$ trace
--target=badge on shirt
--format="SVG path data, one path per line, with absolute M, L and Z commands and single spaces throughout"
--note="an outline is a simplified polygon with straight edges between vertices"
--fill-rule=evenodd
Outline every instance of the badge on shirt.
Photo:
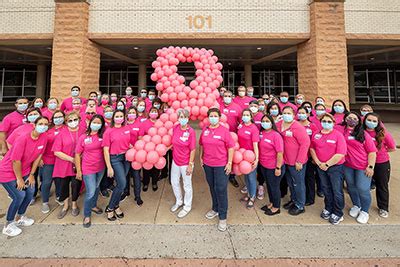
M 268 143 L 272 143 L 273 142 L 269 139 L 265 138 L 264 141 Z
M 236 110 L 231 110 L 228 112 L 232 113 L 236 113 Z
M 348 140 L 355 140 L 355 137 L 350 135 L 349 137 L 348 135 Z
M 285 135 L 288 137 L 293 137 L 293 132 L 289 130 L 287 131 L 286 131 Z
M 314 138 L 317 140 L 321 138 L 322 136 L 322 134 L 318 133 L 319 134 L 315 134 Z
M 308 128 L 307 127 L 306 131 L 308 135 L 312 135 L 312 130 Z
M 251 135 L 251 132 L 247 131 L 244 131 L 245 134 L 250 135 Z
M 92 137 L 87 137 L 86 139 L 85 137 L 84 143 L 87 144 L 91 144 L 92 142 Z
M 44 148 L 45 147 L 42 145 L 37 147 L 39 151 L 40 150 Z
M 224 110 L 223 108 L 223 113 L 229 113 L 229 110 L 225 108 Z
M 213 138 L 217 139 L 221 139 L 221 136 L 214 135 Z
M 139 131 L 139 128 L 132 128 L 133 131 Z
M 331 143 L 334 144 L 337 142 L 334 140 L 329 140 L 330 139 L 326 140 L 327 143 Z
M 208 136 L 210 132 L 209 130 L 205 130 L 204 132 L 204 136 Z
M 143 118 L 139 121 L 142 122 L 143 122 L 147 120 L 147 118 Z
M 130 131 L 125 131 L 124 134 L 130 134 Z
M 55 131 L 54 134 L 54 135 L 58 135 L 59 133 L 59 131 Z

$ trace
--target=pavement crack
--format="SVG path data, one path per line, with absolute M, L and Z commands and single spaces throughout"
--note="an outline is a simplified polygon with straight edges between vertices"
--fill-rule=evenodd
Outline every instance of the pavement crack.
M 234 257 L 234 259 L 238 259 L 237 256 L 236 250 L 233 242 L 231 233 L 230 229 L 228 229 L 227 233 L 228 231 L 229 240 L 231 244 Z
M 164 193 L 166 181 L 168 178 L 167 179 L 163 179 L 164 181 L 162 185 L 162 188 L 161 193 L 159 198 L 157 207 L 154 218 L 153 223 L 156 224 L 157 218 L 161 203 Z

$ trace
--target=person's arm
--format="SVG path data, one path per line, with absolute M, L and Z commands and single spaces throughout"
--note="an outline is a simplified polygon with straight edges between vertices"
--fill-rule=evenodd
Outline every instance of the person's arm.
M 234 148 L 233 147 L 228 149 L 228 160 L 227 164 L 224 169 L 226 174 L 229 175 L 230 175 L 230 174 L 232 170 L 232 163 L 234 151 Z
M 75 155 L 75 159 L 76 175 L 76 179 L 78 180 L 82 180 L 82 174 L 81 157 L 81 153 L 76 153 Z
M 42 155 L 40 155 L 33 163 L 31 167 L 31 170 L 28 178 L 29 184 L 29 186 L 33 187 L 35 184 L 35 174 L 38 167 L 42 159 Z
M 200 144 L 199 151 L 199 153 L 200 163 L 202 167 L 204 165 L 203 160 L 203 149 L 201 145 Z
M 308 153 L 310 145 L 310 139 L 304 127 L 302 127 L 295 130 L 296 132 L 295 137 L 299 145 L 299 150 L 297 154 L 296 163 L 296 170 L 299 171 L 303 168 L 303 166 L 302 162 L 306 162 L 308 158 Z
M 282 172 L 283 158 L 283 152 L 278 152 L 277 155 L 277 159 L 275 171 L 275 176 L 280 176 Z
M 3 155 L 3 156 L 7 153 L 8 149 L 6 143 L 6 141 L 5 132 L 0 132 L 0 141 L 1 151 L 1 155 Z
M 253 169 L 257 168 L 258 163 L 259 159 L 259 155 L 258 142 L 254 142 L 253 144 L 253 148 L 255 155 L 255 160 L 252 164 Z
M 63 152 L 59 151 L 55 151 L 54 154 L 54 155 L 62 160 L 67 161 L 73 163 L 74 163 L 74 157 L 72 157 L 68 155 Z
M 321 165 L 321 162 L 318 158 L 314 149 L 315 148 L 310 148 L 310 154 L 315 163 L 319 166 Z
M 110 158 L 109 147 L 103 147 L 103 151 L 104 157 L 106 163 L 107 169 L 107 173 L 108 177 L 114 177 L 114 171 L 111 164 Z
M 25 183 L 22 176 L 22 164 L 20 160 L 14 160 L 12 163 L 13 170 L 16 177 L 17 183 L 17 189 L 19 190 L 23 190 L 25 186 Z
M 189 163 L 186 173 L 187 175 L 191 175 L 193 171 L 194 166 L 195 154 L 196 150 L 194 149 L 192 150 L 191 151 L 190 156 Z
M 368 165 L 365 171 L 365 173 L 370 179 L 373 176 L 374 172 L 374 168 L 376 161 L 376 152 L 370 152 L 368 155 Z

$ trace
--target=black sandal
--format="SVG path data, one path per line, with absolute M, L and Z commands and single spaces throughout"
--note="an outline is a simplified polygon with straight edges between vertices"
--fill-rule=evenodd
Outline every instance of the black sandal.
M 115 221 L 117 219 L 115 215 L 115 211 L 111 209 L 109 209 L 108 205 L 105 210 L 105 211 L 107 215 L 107 219 L 110 221 Z M 110 216 L 112 213 L 112 217 Z
M 96 207 L 92 209 L 92 213 L 93 212 L 98 215 L 102 214 L 103 212 L 103 210 L 101 208 L 97 207 Z
M 148 191 L 148 185 L 144 185 L 143 187 L 143 191 L 146 192 Z
M 121 219 L 124 218 L 124 212 L 123 214 L 122 210 L 120 210 L 119 206 L 115 208 L 114 211 L 115 214 L 117 218 Z M 119 213 L 117 213 L 117 210 L 122 211 Z
M 86 216 L 83 220 L 83 227 L 85 228 L 89 228 L 91 225 L 91 220 L 89 217 L 89 220 L 86 224 L 85 222 Z

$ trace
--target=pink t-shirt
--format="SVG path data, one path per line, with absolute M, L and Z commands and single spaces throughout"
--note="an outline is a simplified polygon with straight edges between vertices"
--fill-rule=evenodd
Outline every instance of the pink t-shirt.
M 335 119 L 335 124 L 338 125 L 342 123 L 344 119 L 345 114 L 343 113 L 336 113 L 333 115 Z
M 176 125 L 173 129 L 172 142 L 172 154 L 174 162 L 178 166 L 186 166 L 189 164 L 190 156 L 191 151 L 196 148 L 196 134 L 194 130 L 189 126 L 186 130 L 182 130 L 180 125 Z
M 307 134 L 310 138 L 310 140 L 312 136 L 316 133 L 320 131 L 317 126 L 313 123 L 308 124 L 310 125 L 304 126 L 302 127 L 305 127 Z
M 238 140 L 240 148 L 244 148 L 244 149 L 253 151 L 254 153 L 254 148 L 253 143 L 257 142 L 258 143 L 260 139 L 259 134 L 260 136 L 260 134 L 259 130 L 255 124 L 246 125 L 242 123 L 238 127 L 237 136 L 238 134 Z
M 56 128 L 54 127 L 50 129 L 46 132 L 47 136 L 47 145 L 42 157 L 43 163 L 47 165 L 54 165 L 55 161 L 55 156 L 53 151 L 52 150 L 52 149 L 55 139 L 65 126 L 61 126 L 60 128 Z
M 75 156 L 75 151 L 77 142 L 80 136 L 79 131 L 70 131 L 68 127 L 64 127 L 55 138 L 52 149 L 52 153 L 58 152 L 62 152 L 67 155 L 73 157 Z M 68 161 L 63 160 L 56 156 L 55 159 L 54 166 L 53 177 L 62 178 L 70 176 L 75 176 L 75 173 L 73 169 L 73 163 Z
M 60 110 L 66 112 L 64 113 L 68 113 L 72 111 L 73 110 L 72 103 L 73 98 L 71 97 L 67 97 L 69 98 L 64 99 L 60 107 Z M 81 99 L 81 105 L 84 106 L 82 105 L 86 104 L 86 99 L 82 97 L 78 97 Z
M 277 153 L 284 151 L 283 139 L 279 132 L 272 130 L 268 132 L 263 130 L 260 136 L 259 149 L 259 159 L 260 163 L 264 168 L 271 169 L 275 169 L 277 162 Z M 284 164 L 284 161 L 281 163 Z
M 234 146 L 234 141 L 228 129 L 220 125 L 216 128 L 205 127 L 202 131 L 200 138 L 199 143 L 203 148 L 203 163 L 208 166 L 215 167 L 221 167 L 226 165 L 228 161 L 228 149 L 233 148 Z
M 21 161 L 22 173 L 23 178 L 30 173 L 32 164 L 39 156 L 43 154 L 47 143 L 47 134 L 41 134 L 37 140 L 32 139 L 30 132 L 18 137 L 10 151 L 8 151 L 2 161 L 0 161 L 0 183 L 4 183 L 16 180 L 16 177 L 13 168 L 13 161 Z
M 11 135 L 12 132 L 17 128 L 22 125 L 25 121 L 25 115 L 18 112 L 19 111 L 14 111 L 5 116 L 0 124 L 0 132 L 5 132 L 5 136 L 6 138 Z
M 312 137 L 311 146 L 315 151 L 318 158 L 321 162 L 326 162 L 332 158 L 336 154 L 346 155 L 347 149 L 346 141 L 341 133 L 334 129 L 330 133 L 326 134 L 319 132 L 315 133 Z M 344 157 L 335 165 L 343 164 L 345 160 Z
M 108 128 L 105 132 L 103 136 L 103 147 L 109 147 L 110 156 L 111 155 L 116 155 L 125 153 L 129 148 L 131 143 L 131 131 L 129 126 L 123 126 L 119 128 L 114 127 L 112 128 Z
M 225 115 L 227 118 L 227 122 L 229 126 L 229 130 L 232 132 L 236 132 L 237 130 L 239 120 L 240 122 L 241 114 L 241 110 L 242 110 L 239 105 L 233 102 L 228 105 L 226 105 L 223 103 L 220 105 L 220 109 L 221 113 Z
M 365 170 L 368 166 L 368 154 L 373 152 L 377 152 L 376 147 L 370 135 L 366 133 L 364 134 L 365 138 L 364 142 L 360 142 L 355 139 L 351 134 L 352 130 L 346 129 L 344 135 L 347 145 L 347 153 L 345 159 L 345 166 L 355 169 L 360 170 Z
M 34 128 L 35 127 L 34 124 L 28 123 L 26 123 L 20 126 L 11 133 L 6 140 L 8 144 L 12 145 L 10 146 L 14 145 L 15 140 L 20 136 L 28 132 L 31 132 Z
M 105 169 L 105 162 L 103 154 L 102 143 L 103 139 L 99 138 L 97 134 L 89 136 L 85 134 L 79 137 L 76 148 L 76 153 L 81 153 L 81 158 L 82 174 L 85 175 L 94 174 L 99 172 Z
M 323 129 L 322 125 L 321 124 L 320 120 L 315 114 L 314 116 L 310 116 L 309 118 L 310 122 L 314 124 L 318 130 L 319 131 Z
M 394 139 L 390 133 L 386 130 L 385 131 L 385 136 L 383 140 L 382 141 L 380 149 L 377 152 L 376 163 L 382 163 L 386 162 L 390 160 L 390 155 L 389 157 L 388 149 L 395 149 L 396 147 L 396 143 Z M 375 146 L 377 147 L 376 135 L 376 132 L 367 130 L 368 131 L 364 131 L 369 134 L 374 142 Z
M 145 103 L 146 107 L 145 110 L 147 114 L 150 110 L 152 106 L 152 102 L 149 98 L 145 98 Z
M 135 121 L 133 123 L 129 124 L 127 124 L 127 127 L 130 129 L 131 133 L 131 143 L 133 146 L 136 142 L 139 136 L 141 127 L 141 123 L 139 119 L 135 119 Z
M 134 98 L 134 96 L 130 95 L 132 96 L 129 96 L 125 95 L 126 100 L 127 98 L 126 109 L 128 109 L 132 106 L 132 102 Z
M 283 131 L 282 129 L 283 121 L 277 122 L 277 129 L 281 134 L 283 138 L 284 142 L 284 159 L 286 164 L 293 166 L 298 162 L 304 164 L 308 161 L 308 152 L 310 144 L 310 140 L 304 127 L 298 122 L 294 121 L 289 128 Z
M 54 112 L 53 112 L 50 110 L 46 108 L 46 110 L 42 112 L 42 116 L 46 117 L 46 119 L 47 117 L 50 122 L 53 115 Z
M 141 119 L 142 123 L 141 124 L 141 128 L 139 132 L 139 136 L 143 136 L 147 134 L 148 134 L 148 130 L 152 127 L 154 126 L 154 122 L 149 119 L 144 119 L 146 120 Z
M 261 130 L 261 123 L 262 117 L 265 115 L 261 112 L 258 112 L 257 114 L 253 116 L 253 118 L 254 122 L 258 129 L 259 130 Z
M 286 108 L 284 107 L 289 106 L 293 108 L 294 109 L 294 113 L 297 113 L 297 106 L 294 104 L 288 101 L 289 102 L 284 103 L 280 102 L 278 104 L 280 108 L 281 112 L 283 112 L 283 108 Z
M 249 108 L 249 103 L 254 100 L 258 100 L 256 98 L 247 96 L 242 97 L 236 96 L 233 100 L 234 103 L 238 104 L 241 110 L 241 111 L 247 108 Z

